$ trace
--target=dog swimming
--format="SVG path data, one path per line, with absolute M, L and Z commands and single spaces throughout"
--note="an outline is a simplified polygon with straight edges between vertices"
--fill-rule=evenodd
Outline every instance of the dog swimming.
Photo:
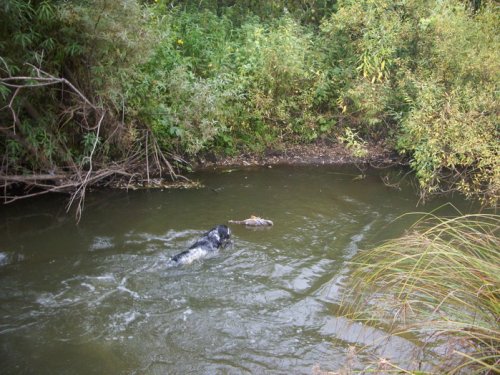
M 203 258 L 219 249 L 219 248 L 224 247 L 229 243 L 231 232 L 229 228 L 225 225 L 218 225 L 207 232 L 185 251 L 175 255 L 169 259 L 168 264 L 174 266 L 190 264 L 194 261 Z

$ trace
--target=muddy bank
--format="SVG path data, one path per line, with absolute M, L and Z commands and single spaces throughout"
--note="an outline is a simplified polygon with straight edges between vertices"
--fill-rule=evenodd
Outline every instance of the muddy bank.
M 343 145 L 336 143 L 319 142 L 314 144 L 302 145 L 289 145 L 277 148 L 265 150 L 263 153 L 244 153 L 233 156 L 221 156 L 213 154 L 205 154 L 192 161 L 192 165 L 195 170 L 199 170 L 217 168 L 248 166 L 294 165 L 329 165 L 352 164 L 369 164 L 377 166 L 400 165 L 405 164 L 399 155 L 387 149 L 380 145 L 370 145 L 365 148 L 368 150 L 366 157 L 355 157 L 350 150 Z
M 367 155 L 361 158 L 353 156 L 352 152 L 342 144 L 322 141 L 305 145 L 283 145 L 260 152 L 251 153 L 247 152 L 236 155 L 230 156 L 207 153 L 190 160 L 179 159 L 179 169 L 175 169 L 168 165 L 160 170 L 155 163 L 143 165 L 139 164 L 128 170 L 118 167 L 98 169 L 78 178 L 74 177 L 71 173 L 61 174 L 17 176 L 0 176 L 0 180 L 4 178 L 3 184 L 4 190 L 0 197 L 4 203 L 10 203 L 20 199 L 37 196 L 48 193 L 65 193 L 70 195 L 70 202 L 75 201 L 79 207 L 83 202 L 86 188 L 91 190 L 107 188 L 116 189 L 160 189 L 193 188 L 200 187 L 199 183 L 190 179 L 186 169 L 194 171 L 202 170 L 225 169 L 239 167 L 286 165 L 340 165 L 345 164 L 368 165 L 379 167 L 405 164 L 398 155 L 380 145 L 366 145 Z M 82 210 L 77 210 L 80 215 Z
M 232 156 L 220 155 L 209 152 L 190 160 L 183 160 L 183 164 L 188 166 L 193 171 L 216 170 L 224 170 L 245 167 L 268 167 L 280 165 L 368 165 L 376 167 L 384 167 L 407 164 L 399 155 L 379 145 L 370 145 L 366 147 L 367 153 L 366 157 L 355 157 L 350 150 L 341 144 L 322 142 L 304 145 L 288 145 L 254 153 L 247 152 Z M 178 169 L 177 179 L 156 174 L 147 179 L 142 176 L 130 179 L 119 179 L 107 187 L 123 189 L 162 189 L 195 188 L 201 187 L 198 181 L 191 180 L 190 175 Z

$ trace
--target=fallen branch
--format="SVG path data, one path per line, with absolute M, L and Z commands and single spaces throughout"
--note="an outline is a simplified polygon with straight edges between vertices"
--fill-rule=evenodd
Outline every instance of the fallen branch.
M 79 96 L 81 100 L 92 108 L 97 109 L 98 107 L 96 106 L 81 93 L 71 82 L 64 78 L 59 78 L 55 77 L 44 71 L 30 64 L 27 64 L 37 73 L 37 77 L 24 76 L 8 77 L 0 79 L 0 80 L 5 86 L 18 89 L 34 87 L 39 87 L 52 85 L 61 83 L 67 86 L 75 93 Z M 24 82 L 23 84 L 15 83 L 16 82 Z
M 11 203 L 18 200 L 50 193 L 58 193 L 72 191 L 72 198 L 80 190 L 83 183 L 79 180 L 71 180 L 75 175 L 64 175 L 54 176 L 53 180 L 57 179 L 66 182 L 58 185 L 39 184 L 38 181 L 43 179 L 37 179 L 40 175 L 35 176 L 0 176 L 0 180 L 5 184 L 15 182 L 22 182 L 31 187 L 42 189 L 30 194 L 16 195 L 13 196 L 5 195 L 1 197 L 4 201 L 4 203 Z M 132 176 L 132 174 L 120 169 L 105 169 L 94 173 L 86 178 L 86 184 L 89 185 L 105 179 L 113 175 Z M 71 203 L 68 207 L 68 211 L 71 207 Z M 50 179 L 44 178 L 45 181 Z M 69 202 L 72 203 L 74 198 Z
M 68 178 L 68 174 L 34 174 L 30 175 L 0 175 L 0 181 L 5 183 L 6 182 L 20 182 L 25 183 L 43 181 L 55 181 L 64 179 Z
M 0 135 L 13 139 L 41 161 L 41 166 L 32 167 L 32 173 L 24 175 L 15 174 L 19 169 L 9 168 L 9 157 L 5 154 L 0 171 L 0 187 L 4 191 L 0 198 L 6 203 L 11 203 L 21 199 L 39 196 L 49 193 L 62 193 L 71 194 L 66 208 L 67 212 L 76 205 L 76 221 L 81 220 L 87 188 L 94 185 L 105 186 L 113 185 L 113 181 L 127 179 L 127 186 L 134 182 L 142 184 L 145 176 L 148 186 L 152 177 L 159 174 L 160 178 L 164 169 L 168 170 L 171 180 L 182 179 L 191 182 L 187 178 L 177 173 L 168 158 L 181 162 L 185 161 L 170 155 L 166 156 L 162 151 L 155 136 L 147 126 L 142 138 L 139 138 L 130 153 L 121 162 L 104 163 L 97 157 L 105 119 L 110 122 L 107 112 L 101 105 L 96 105 L 90 100 L 72 83 L 66 79 L 55 77 L 31 64 L 34 76 L 21 76 L 0 78 L 0 84 L 13 89 L 9 102 L 0 111 L 9 111 L 12 124 L 7 127 L 0 127 Z M 69 166 L 62 171 L 45 158 L 43 152 L 31 144 L 21 131 L 19 114 L 15 106 L 16 100 L 23 90 L 50 86 L 63 84 L 73 96 L 71 101 L 65 105 L 61 112 L 64 124 L 75 118 L 81 119 L 79 124 L 81 131 L 93 134 L 93 143 L 88 155 L 78 162 L 72 158 L 68 159 Z M 57 144 L 62 154 L 69 154 L 69 146 L 64 143 Z M 38 117 L 35 107 L 27 109 L 28 115 Z M 111 139 L 110 134 L 103 144 Z M 115 186 L 122 184 L 118 181 Z M 18 192 L 23 187 L 22 193 Z

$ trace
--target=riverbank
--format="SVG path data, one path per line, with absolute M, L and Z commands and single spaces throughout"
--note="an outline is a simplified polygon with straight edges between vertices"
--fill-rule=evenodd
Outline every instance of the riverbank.
M 424 6 L 416 1 L 395 8 L 389 0 L 356 2 L 318 2 L 307 7 L 282 1 L 262 2 L 180 1 L 171 6 L 164 1 L 144 2 L 133 0 L 127 3 L 98 0 L 87 2 L 7 2 L 12 5 L 0 15 L 2 34 L 14 36 L 5 41 L 0 82 L 0 152 L 3 156 L 0 171 L 1 200 L 8 203 L 23 197 L 48 192 L 75 194 L 82 199 L 87 188 L 111 185 L 118 180 L 131 184 L 149 182 L 156 177 L 177 179 L 197 168 L 291 164 L 329 164 L 350 163 L 393 164 L 393 157 L 381 157 L 365 143 L 376 140 L 409 159 L 423 196 L 456 191 L 490 206 L 498 205 L 499 185 L 497 77 L 499 69 L 498 9 L 490 2 L 458 2 L 450 0 Z M 426 20 L 416 28 L 415 20 Z
M 59 173 L 23 175 L 0 175 L 0 180 L 4 188 L 4 194 L 0 196 L 5 203 L 49 193 L 65 193 L 71 196 L 72 202 L 78 194 L 77 201 L 82 202 L 86 188 L 93 189 L 107 188 L 116 189 L 170 189 L 199 187 L 199 183 L 189 178 L 189 171 L 196 171 L 248 167 L 260 167 L 282 165 L 370 165 L 376 167 L 383 167 L 399 165 L 406 165 L 405 161 L 397 154 L 379 144 L 372 144 L 364 145 L 364 157 L 355 156 L 352 150 L 340 143 L 329 140 L 321 140 L 316 142 L 307 144 L 280 144 L 261 152 L 243 152 L 233 155 L 225 155 L 207 152 L 188 159 L 175 156 L 176 164 L 160 163 L 152 158 L 146 158 L 124 165 L 103 165 L 91 171 L 75 173 L 74 171 L 57 171 Z
M 399 155 L 385 148 L 381 145 L 374 144 L 366 146 L 366 156 L 362 157 L 355 157 L 350 149 L 341 144 L 328 141 L 319 141 L 311 144 L 305 144 L 283 145 L 257 153 L 245 152 L 237 155 L 229 156 L 223 156 L 210 153 L 200 156 L 195 160 L 191 161 L 194 170 L 198 170 L 248 166 L 298 165 L 331 165 L 354 164 L 370 164 L 376 166 L 401 165 L 406 164 Z

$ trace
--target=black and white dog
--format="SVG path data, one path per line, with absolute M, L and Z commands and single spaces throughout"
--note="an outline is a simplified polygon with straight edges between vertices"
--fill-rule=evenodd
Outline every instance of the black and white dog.
M 222 247 L 225 247 L 229 242 L 231 231 L 226 225 L 219 225 L 206 233 L 191 246 L 186 250 L 170 258 L 168 263 L 173 266 L 189 264 L 196 260 L 204 257 Z

